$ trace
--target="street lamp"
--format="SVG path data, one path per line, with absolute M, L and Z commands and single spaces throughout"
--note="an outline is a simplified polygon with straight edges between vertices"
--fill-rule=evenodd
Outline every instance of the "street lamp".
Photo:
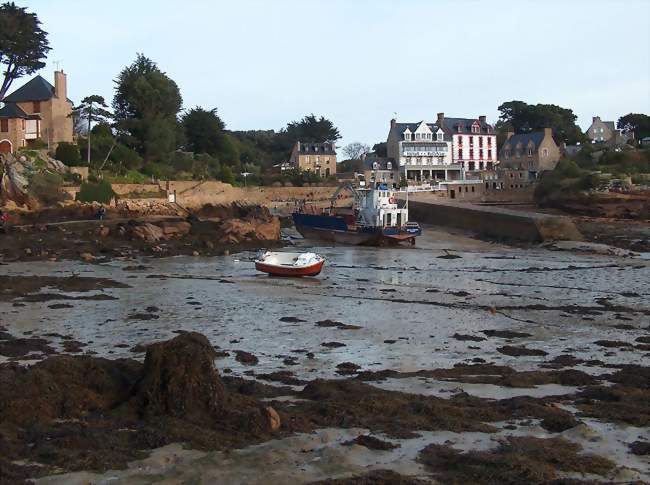
M 241 174 L 244 178 L 244 182 L 246 188 L 247 185 L 247 178 L 250 174 L 251 175 L 253 174 L 249 172 L 242 172 Z

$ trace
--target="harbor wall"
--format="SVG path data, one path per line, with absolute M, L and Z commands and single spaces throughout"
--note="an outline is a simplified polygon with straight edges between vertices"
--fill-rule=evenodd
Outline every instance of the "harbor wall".
M 509 239 L 532 242 L 538 242 L 552 240 L 582 240 L 582 236 L 572 220 L 566 217 L 528 212 L 517 211 L 495 207 L 485 207 L 468 204 L 455 204 L 439 201 L 417 201 L 409 200 L 409 220 L 429 224 L 450 227 L 474 232 L 483 235 L 499 239 Z

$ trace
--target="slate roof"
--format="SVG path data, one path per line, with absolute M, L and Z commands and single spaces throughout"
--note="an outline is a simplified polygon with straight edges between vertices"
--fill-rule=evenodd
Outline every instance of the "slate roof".
M 387 166 L 390 161 L 391 165 L 391 169 L 389 170 L 394 170 L 398 168 L 398 164 L 394 160 L 386 158 L 367 158 L 364 162 L 364 168 L 367 170 L 375 170 L 374 165 L 376 162 L 378 165 L 378 170 L 388 170 L 388 166 Z
M 5 97 L 2 101 L 9 103 L 38 101 L 46 101 L 54 97 L 54 86 L 41 76 L 38 75 L 24 85 Z
M 300 142 L 300 154 L 322 154 L 335 155 L 336 153 L 332 143 L 327 142 L 323 143 L 318 143 Z
M 406 131 L 407 127 L 412 133 L 416 131 L 419 126 L 421 125 L 422 121 L 414 123 L 395 123 L 394 127 L 390 129 L 393 130 L 399 135 L 399 138 L 402 138 L 402 134 Z M 433 123 L 425 123 L 434 134 L 438 131 L 438 126 Z M 446 141 L 450 141 L 446 132 L 445 133 L 443 139 Z M 424 139 L 420 141 L 425 141 Z
M 603 125 L 604 123 L 607 127 L 609 129 L 613 132 L 616 130 L 614 121 L 603 121 Z
M 4 107 L 0 108 L 0 118 L 17 118 L 28 119 L 29 117 L 20 107 L 13 103 L 6 103 Z
M 503 144 L 502 149 L 503 150 L 508 146 L 515 148 L 521 141 L 522 147 L 527 147 L 531 140 L 536 151 L 539 146 L 544 138 L 544 133 L 545 132 L 541 131 L 522 134 L 518 134 L 513 136 Z
M 492 126 L 486 122 L 481 122 L 477 119 L 459 118 L 449 117 L 445 117 L 443 121 L 444 128 L 443 129 L 447 132 L 455 134 L 459 133 L 456 126 L 461 125 L 463 130 L 461 134 L 472 134 L 471 128 L 474 123 L 477 122 L 480 124 L 481 129 L 480 131 L 482 134 L 493 133 L 493 130 L 489 131 L 487 130 L 492 128 Z

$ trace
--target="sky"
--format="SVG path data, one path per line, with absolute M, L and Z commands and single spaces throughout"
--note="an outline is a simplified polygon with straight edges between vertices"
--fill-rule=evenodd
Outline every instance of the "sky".
M 650 113 L 650 0 L 514 0 L 510 1 L 448 0 L 156 0 L 56 0 L 14 1 L 36 13 L 47 31 L 52 49 L 42 75 L 53 83 L 53 70 L 59 65 L 68 75 L 69 97 L 75 102 L 92 93 L 112 100 L 116 75 L 141 52 L 156 62 L 180 87 L 185 109 L 197 106 L 216 109 L 230 130 L 277 129 L 310 113 L 330 118 L 343 134 L 339 147 L 351 142 L 375 143 L 385 141 L 391 117 L 403 122 L 435 121 L 438 111 L 448 116 L 473 118 L 484 114 L 492 123 L 498 119 L 498 106 L 505 101 L 520 100 L 530 103 L 550 103 L 573 109 L 583 130 L 595 115 L 610 121 L 630 112 Z

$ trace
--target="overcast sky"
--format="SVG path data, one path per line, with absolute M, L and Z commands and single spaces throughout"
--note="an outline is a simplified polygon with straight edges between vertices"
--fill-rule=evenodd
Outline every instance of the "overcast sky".
M 499 103 L 515 99 L 533 103 L 554 103 L 574 110 L 584 130 L 595 114 L 608 121 L 630 112 L 650 112 L 650 1 L 515 0 L 509 1 L 447 0 L 188 0 L 178 1 L 122 0 L 100 1 L 76 0 L 15 0 L 38 14 L 49 37 L 52 49 L 43 75 L 51 81 L 56 60 L 68 74 L 69 95 L 75 102 L 92 93 L 112 99 L 115 76 L 141 52 L 155 61 L 180 87 L 186 109 L 198 105 L 217 109 L 230 130 L 278 129 L 310 112 L 330 118 L 344 135 L 339 146 L 356 140 L 370 144 L 385 140 L 390 119 L 395 115 L 399 121 L 434 121 L 438 111 L 450 116 L 473 117 L 483 114 L 496 122 Z

